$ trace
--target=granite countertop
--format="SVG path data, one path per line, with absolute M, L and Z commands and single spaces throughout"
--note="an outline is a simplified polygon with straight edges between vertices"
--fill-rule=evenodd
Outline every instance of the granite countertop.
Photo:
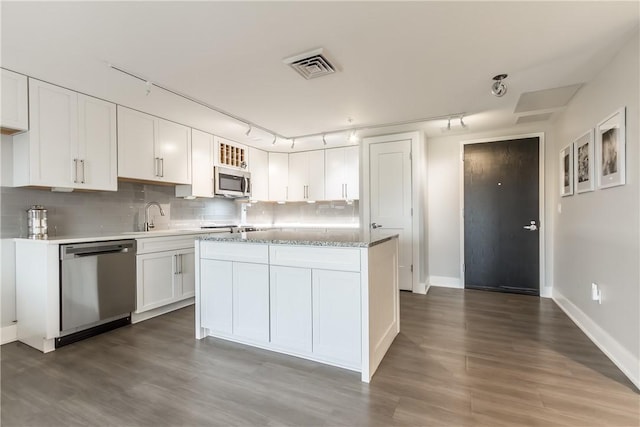
M 201 236 L 197 238 L 202 241 L 253 243 L 272 244 L 313 246 L 340 247 L 345 247 L 368 248 L 398 237 L 398 234 L 387 236 L 367 238 L 362 230 L 356 231 L 339 230 L 341 231 L 315 232 L 268 230 L 233 234 L 229 235 L 217 235 Z
M 99 235 L 91 234 L 49 236 L 48 239 L 39 239 L 15 238 L 14 240 L 26 241 L 35 243 L 46 244 L 63 244 L 102 241 L 133 239 L 155 238 L 160 237 L 191 236 L 197 237 L 198 235 L 221 234 L 229 234 L 228 229 L 208 229 L 195 228 L 191 229 L 172 229 L 158 230 L 143 232 L 134 232 L 108 233 Z

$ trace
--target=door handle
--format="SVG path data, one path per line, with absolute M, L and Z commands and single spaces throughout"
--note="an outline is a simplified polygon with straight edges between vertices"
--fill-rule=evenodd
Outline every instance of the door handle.
M 156 157 L 155 160 L 155 176 L 158 177 L 160 176 L 159 171 L 159 157 Z
M 383 226 L 380 224 L 378 224 L 374 222 L 370 224 L 372 229 L 382 228 Z
M 85 182 L 85 162 L 82 158 L 80 161 L 80 162 L 82 173 L 82 177 L 80 181 L 83 185 Z
M 74 165 L 74 176 L 73 181 L 74 183 L 78 183 L 78 159 L 76 158 L 73 159 Z
M 530 221 L 530 225 L 524 226 L 523 228 L 528 230 L 531 231 L 537 231 L 538 229 L 538 228 L 535 221 Z

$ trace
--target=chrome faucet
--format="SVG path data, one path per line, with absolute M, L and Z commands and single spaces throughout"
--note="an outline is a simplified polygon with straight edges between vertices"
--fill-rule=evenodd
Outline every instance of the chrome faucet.
M 159 210 L 161 216 L 165 215 L 163 210 L 161 206 L 158 202 L 150 202 L 146 204 L 145 209 L 145 220 L 143 228 L 144 228 L 144 231 L 149 231 L 155 227 L 155 225 L 154 224 L 149 222 L 149 210 L 151 206 L 157 206 Z

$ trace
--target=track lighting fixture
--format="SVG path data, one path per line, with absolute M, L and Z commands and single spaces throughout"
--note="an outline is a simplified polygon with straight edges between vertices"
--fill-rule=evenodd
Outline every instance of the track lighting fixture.
M 272 145 L 275 145 L 277 140 L 277 136 L 275 135 L 274 135 L 272 143 Z
M 509 76 L 506 74 L 500 74 L 493 77 L 494 82 L 491 86 L 491 93 L 497 97 L 501 97 L 505 95 L 507 91 L 507 87 L 503 80 Z
M 146 81 L 146 96 L 150 95 L 151 91 L 152 91 L 152 87 L 153 83 L 149 81 Z
M 466 125 L 463 120 L 463 116 L 460 116 L 460 124 L 462 128 L 466 128 Z
M 250 124 L 248 124 L 249 127 L 245 134 L 248 137 L 252 131 L 252 125 Z
M 447 130 L 450 131 L 451 129 L 451 119 L 449 116 L 447 126 Z
M 291 149 L 294 149 L 296 140 L 297 139 L 293 138 L 291 146 Z
M 322 139 L 323 143 L 325 146 L 327 145 L 326 136 L 327 135 L 322 135 Z

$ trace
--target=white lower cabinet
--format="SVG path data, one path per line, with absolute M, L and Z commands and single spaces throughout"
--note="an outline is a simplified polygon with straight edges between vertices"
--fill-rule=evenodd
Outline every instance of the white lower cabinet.
M 138 239 L 137 244 L 136 268 L 137 272 L 136 313 L 141 313 L 187 299 L 195 296 L 195 253 L 193 237 L 173 237 L 161 238 L 152 238 Z
M 233 285 L 232 289 L 233 299 L 233 334 L 240 337 L 263 342 L 269 342 L 269 266 L 264 264 L 257 264 L 237 262 L 233 262 Z
M 233 262 L 219 260 L 203 259 L 200 263 L 200 269 L 201 293 L 200 298 L 202 307 L 200 311 L 202 327 L 206 328 L 215 333 L 232 334 L 233 283 Z
M 299 247 L 282 245 L 270 245 L 268 254 L 265 245 L 250 245 L 200 241 L 200 309 L 200 325 L 212 335 L 247 343 L 260 342 L 262 347 L 289 353 L 353 369 L 361 369 L 361 308 L 360 249 Z M 337 266 L 349 271 L 328 270 Z
M 307 268 L 301 268 L 277 266 L 270 266 L 270 320 L 271 344 L 288 350 L 312 352 L 312 305 L 311 270 Z
M 314 355 L 324 358 L 349 366 L 358 366 L 361 361 L 361 348 L 360 273 L 314 269 L 312 272 L 313 350 Z

